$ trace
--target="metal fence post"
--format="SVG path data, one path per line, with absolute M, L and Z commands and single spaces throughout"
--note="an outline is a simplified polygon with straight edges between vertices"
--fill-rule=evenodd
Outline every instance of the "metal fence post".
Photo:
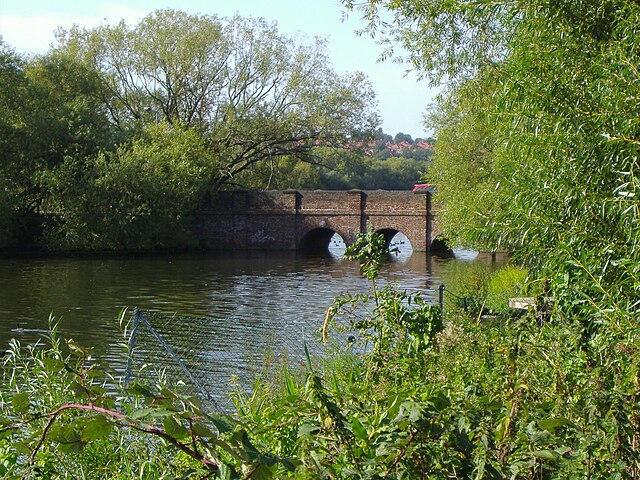
M 133 363 L 133 356 L 136 343 L 138 328 L 140 313 L 140 311 L 136 308 L 133 313 L 132 320 L 132 328 L 130 337 L 128 343 L 128 354 L 127 365 L 125 373 L 124 384 L 125 388 L 128 384 L 131 376 L 131 374 Z
M 441 312 L 441 315 L 444 314 L 444 297 L 445 285 L 443 284 L 442 283 L 439 287 L 439 304 Z

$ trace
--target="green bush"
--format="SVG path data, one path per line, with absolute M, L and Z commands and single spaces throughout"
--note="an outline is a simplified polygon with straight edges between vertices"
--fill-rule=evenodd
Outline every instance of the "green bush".
M 490 277 L 487 289 L 486 307 L 494 313 L 507 313 L 509 310 L 509 298 L 527 296 L 527 278 L 529 273 L 527 269 L 516 265 L 507 265 L 492 273 Z
M 287 445 L 279 454 L 294 457 L 296 468 L 293 473 L 280 472 L 295 478 L 448 478 L 579 479 L 639 478 L 640 468 L 637 445 L 640 440 L 640 401 L 637 392 L 640 367 L 640 326 L 622 323 L 592 339 L 588 351 L 581 341 L 582 324 L 559 316 L 541 325 L 532 313 L 504 322 L 487 323 L 451 310 L 445 326 L 434 335 L 427 348 L 398 350 L 405 333 L 399 320 L 411 307 L 408 296 L 391 288 L 379 290 L 372 283 L 373 294 L 341 297 L 334 306 L 334 327 L 342 314 L 356 319 L 352 324 L 369 343 L 361 348 L 345 347 L 340 353 L 349 357 L 352 362 L 327 363 L 324 370 L 308 368 L 306 382 L 290 383 L 286 395 L 261 395 L 260 383 L 252 395 L 261 401 L 246 404 L 241 417 L 262 447 Z M 526 270 L 510 265 L 496 274 L 486 292 L 532 292 L 525 289 Z M 487 269 L 468 268 L 469 278 L 460 277 L 460 292 L 483 292 L 478 273 Z M 591 347 L 600 353 L 600 361 L 592 357 Z M 371 308 L 353 308 L 371 303 Z
M 444 307 L 446 311 L 462 309 L 471 314 L 477 316 L 482 311 L 487 293 L 487 288 L 492 270 L 492 266 L 488 264 L 479 262 L 449 262 L 446 267 L 443 273 L 443 282 L 446 288 Z
M 85 349 L 70 340 L 64 345 L 58 338 L 56 325 L 52 323 L 51 332 L 45 343 L 23 346 L 13 339 L 2 361 L 0 392 L 0 474 L 3 478 L 112 479 L 239 478 L 253 472 L 255 478 L 270 478 L 272 469 L 280 468 L 287 460 L 261 453 L 253 444 L 242 426 L 229 417 L 203 410 L 200 401 L 160 382 L 155 385 L 133 383 L 125 388 L 113 372 L 102 370 Z M 286 463 L 284 470 L 294 468 Z
M 458 314 L 448 316 L 446 328 L 436 336 L 430 348 L 377 357 L 375 351 L 350 353 L 361 374 L 354 376 L 346 369 L 308 370 L 306 382 L 299 382 L 285 394 L 272 397 L 254 392 L 252 398 L 261 398 L 246 409 L 241 418 L 258 444 L 268 451 L 272 444 L 284 448 L 277 453 L 295 458 L 296 471 L 280 473 L 293 478 L 450 478 L 579 479 L 637 478 L 640 473 L 637 444 L 640 439 L 639 404 L 637 390 L 640 355 L 640 331 L 637 326 L 625 331 L 624 337 L 600 339 L 599 349 L 606 357 L 606 363 L 597 366 L 579 348 L 580 324 L 555 320 L 541 326 L 532 315 L 490 324 Z
M 55 209 L 63 213 L 63 220 L 52 234 L 61 247 L 100 250 L 142 250 L 190 246 L 192 241 L 189 234 L 189 216 L 196 208 L 207 191 L 215 164 L 196 132 L 164 124 L 146 128 L 146 136 L 136 140 L 129 146 L 122 146 L 112 153 L 103 153 L 91 158 L 79 160 L 68 158 L 48 179 L 56 200 Z

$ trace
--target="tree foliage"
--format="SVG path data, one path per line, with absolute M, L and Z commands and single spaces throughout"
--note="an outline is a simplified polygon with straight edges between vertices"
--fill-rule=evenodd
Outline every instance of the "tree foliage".
M 65 162 L 47 178 L 56 202 L 51 205 L 57 211 L 64 212 L 64 216 L 50 233 L 52 242 L 66 248 L 103 250 L 120 249 L 131 250 L 182 247 L 190 243 L 188 215 L 194 211 L 209 190 L 211 179 L 215 175 L 216 159 L 212 158 L 201 137 L 193 130 L 185 130 L 163 123 L 146 127 L 144 136 L 121 146 L 115 152 L 103 152 L 88 158 L 67 157 Z
M 508 53 L 508 47 L 513 27 L 518 23 L 524 1 L 464 0 L 416 0 L 399 2 L 394 0 L 369 0 L 361 3 L 350 0 L 340 0 L 347 11 L 358 10 L 366 24 L 361 33 L 367 33 L 376 37 L 384 48 L 380 58 L 407 59 L 420 76 L 429 78 L 433 84 L 452 81 L 462 81 L 473 78 L 482 69 L 502 61 Z M 402 53 L 396 53 L 399 46 Z
M 100 100 L 101 86 L 99 76 L 93 71 L 66 56 L 57 54 L 46 55 L 27 61 L 14 53 L 3 42 L 0 69 L 4 87 L 0 95 L 0 108 L 2 112 L 0 162 L 5 187 L 2 196 L 10 226 L 5 232 L 6 244 L 25 243 L 33 233 L 34 214 L 45 209 L 49 194 L 43 179 L 47 173 L 62 164 L 66 156 L 86 156 L 112 147 L 117 137 L 111 129 Z
M 487 237 L 485 230 L 487 224 L 495 221 L 500 209 L 501 193 L 498 188 L 502 172 L 500 162 L 501 154 L 501 144 L 497 142 L 495 108 L 498 70 L 490 69 L 482 75 L 442 94 L 440 101 L 428 117 L 428 122 L 438 133 L 439 137 L 433 159 L 426 176 L 427 182 L 438 184 L 438 201 L 442 206 L 439 215 L 444 237 L 452 244 L 491 249 L 495 248 L 492 238 Z
M 640 133 L 636 112 L 638 107 L 638 27 L 640 20 L 639 3 L 630 0 L 497 2 L 481 0 L 470 2 L 384 2 L 373 0 L 361 7 L 374 27 L 387 18 L 379 9 L 390 9 L 392 37 L 403 42 L 415 64 L 426 75 L 451 81 L 436 119 L 439 124 L 438 146 L 441 150 L 440 190 L 445 198 L 458 199 L 466 193 L 470 200 L 444 206 L 449 230 L 462 239 L 482 239 L 482 245 L 518 250 L 552 280 L 552 284 L 568 311 L 583 311 L 584 315 L 607 319 L 609 310 L 627 316 L 637 312 L 636 293 L 638 254 L 637 163 Z M 494 42 L 500 54 L 478 55 L 478 32 Z M 431 56 L 430 43 L 436 35 L 446 44 L 441 55 Z M 447 166 L 443 156 L 452 152 L 459 167 L 456 173 L 453 161 Z
M 23 246 L 35 239 L 45 245 L 69 248 L 161 248 L 180 244 L 185 219 L 199 203 L 223 187 L 271 188 L 288 180 L 287 172 L 292 172 L 302 185 L 318 188 L 319 167 L 373 131 L 379 122 L 372 86 L 362 72 L 340 75 L 332 69 L 323 40 L 283 36 L 274 25 L 260 19 L 193 15 L 174 10 L 158 10 L 144 17 L 138 24 L 104 24 L 91 30 L 77 26 L 57 31 L 58 45 L 45 55 L 20 58 L 4 42 L 0 46 L 0 73 L 4 88 L 0 95 L 0 164 L 0 208 L 2 212 L 0 247 Z M 44 228 L 50 235 L 43 240 L 40 233 Z M 44 221 L 41 214 L 56 213 Z M 313 167 L 297 165 L 302 160 Z
M 510 96 L 505 96 L 503 108 L 512 113 L 503 130 L 511 132 L 507 144 L 513 159 L 520 158 L 521 168 L 513 168 L 508 187 L 519 193 L 509 199 L 509 215 L 503 222 L 502 232 L 507 243 L 523 245 L 551 277 L 558 293 L 569 301 L 563 307 L 580 315 L 590 331 L 595 323 L 608 322 L 615 318 L 631 318 L 638 313 L 636 284 L 639 247 L 636 231 L 640 217 L 637 205 L 637 161 L 640 150 L 640 125 L 637 121 L 639 44 L 636 33 L 640 19 L 640 7 L 635 1 L 608 1 L 594 4 L 587 2 L 568 2 L 563 9 L 543 8 L 528 12 L 529 22 L 518 32 L 520 41 L 507 67 L 511 73 L 504 83 Z M 554 29 L 541 28 L 550 22 Z M 615 311 L 614 318 L 604 312 Z M 531 39 L 526 47 L 523 38 Z
M 343 146 L 357 132 L 370 131 L 378 125 L 374 95 L 366 78 L 360 73 L 342 76 L 335 73 L 325 52 L 323 40 L 315 39 L 309 44 L 302 44 L 278 32 L 275 26 L 263 20 L 237 17 L 225 20 L 213 16 L 188 14 L 172 10 L 160 10 L 149 15 L 132 28 L 124 23 L 92 29 L 73 28 L 59 33 L 60 48 L 106 75 L 112 99 L 106 103 L 115 123 L 124 127 L 139 122 L 153 122 L 163 118 L 167 123 L 199 131 L 214 156 L 223 160 L 214 182 L 214 188 L 227 182 L 256 163 L 288 155 L 308 161 L 318 146 Z
M 578 475 L 629 478 L 637 477 L 637 379 L 639 242 L 638 173 L 640 138 L 638 81 L 640 5 L 632 0 L 494 2 L 489 0 L 434 2 L 385 2 L 373 0 L 364 3 L 364 13 L 370 16 L 372 28 L 389 18 L 393 37 L 402 41 L 415 65 L 437 81 L 448 80 L 448 87 L 435 118 L 438 128 L 434 174 L 444 199 L 458 199 L 459 203 L 443 205 L 450 235 L 487 248 L 503 248 L 515 251 L 556 301 L 548 323 L 531 324 L 526 335 L 521 328 L 505 348 L 517 355 L 523 352 L 521 340 L 529 335 L 529 351 L 521 369 L 541 379 L 549 367 L 561 370 L 572 386 L 566 402 L 556 397 L 553 413 L 571 421 L 538 420 L 539 428 L 551 434 L 555 446 L 534 453 L 544 460 L 539 476 L 574 478 Z M 497 55 L 485 56 L 474 47 L 478 31 L 495 41 Z M 524 451 L 510 449 L 509 465 L 515 478 L 524 470 L 516 457 Z M 519 432 L 530 437 L 533 448 L 542 444 L 534 423 Z M 588 451 L 568 446 L 576 441 L 589 444 L 600 460 L 594 462 Z M 431 44 L 436 34 L 445 45 L 440 55 L 432 55 Z M 565 349 L 565 359 L 546 358 L 542 351 Z M 558 392 L 559 379 L 547 382 L 547 392 Z M 508 414 L 504 432 L 512 432 L 514 415 Z M 552 347 L 549 338 L 539 343 L 547 334 L 563 340 Z M 537 414 L 523 408 L 530 420 Z M 448 163 L 444 155 L 453 154 Z

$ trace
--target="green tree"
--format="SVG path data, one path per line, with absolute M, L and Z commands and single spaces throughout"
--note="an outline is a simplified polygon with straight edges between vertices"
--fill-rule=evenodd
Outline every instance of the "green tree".
M 433 83 L 464 81 L 475 77 L 479 70 L 502 61 L 507 55 L 513 29 L 522 18 L 521 12 L 526 8 L 527 2 L 519 1 L 471 0 L 413 0 L 400 2 L 395 0 L 369 0 L 361 3 L 351 0 L 340 0 L 347 11 L 359 10 L 367 26 L 362 31 L 376 36 L 384 49 L 381 54 L 382 59 L 406 60 L 413 66 L 418 74 L 429 79 Z M 400 49 L 405 56 L 395 53 Z
M 47 173 L 61 164 L 67 155 L 81 157 L 95 153 L 114 144 L 115 139 L 100 100 L 101 88 L 100 78 L 94 72 L 67 56 L 55 54 L 24 60 L 15 55 L 6 45 L 2 44 L 0 72 L 3 82 L 3 90 L 0 94 L 0 109 L 2 113 L 0 122 L 1 138 L 0 161 L 4 186 L 0 202 L 4 206 L 8 227 L 4 236 L 4 244 L 23 244 L 31 240 L 38 227 L 38 213 L 48 208 L 49 193 L 43 180 Z
M 91 29 L 72 28 L 58 33 L 60 48 L 107 75 L 111 95 L 106 104 L 115 122 L 122 126 L 164 119 L 167 123 L 198 129 L 214 157 L 226 159 L 211 182 L 214 189 L 231 181 L 254 164 L 285 156 L 311 161 L 319 160 L 314 153 L 319 146 L 345 147 L 357 132 L 372 131 L 378 124 L 374 95 L 369 82 L 361 73 L 342 76 L 332 71 L 323 40 L 316 39 L 307 46 L 279 33 L 275 27 L 263 20 L 237 17 L 227 20 L 205 15 L 192 15 L 172 10 L 159 10 L 145 17 L 138 25 L 130 27 L 123 23 Z
M 385 174 L 386 179 L 378 188 L 392 190 L 408 190 L 412 188 L 415 183 L 417 183 L 424 173 L 426 166 L 425 162 L 411 158 L 394 157 L 382 162 L 381 161 Z
M 104 25 L 91 29 L 74 26 L 67 30 L 60 28 L 57 32 L 58 50 L 65 51 L 92 68 L 106 75 L 110 96 L 104 100 L 115 123 L 123 128 L 138 123 L 156 123 L 162 120 L 183 125 L 187 127 L 201 125 L 205 128 L 210 115 L 216 115 L 221 105 L 214 101 L 224 94 L 227 63 L 231 55 L 232 47 L 223 32 L 224 25 L 217 17 L 192 15 L 172 10 L 159 10 L 144 17 L 138 25 L 131 27 L 121 20 L 117 25 Z
M 502 134 L 510 151 L 512 166 L 518 159 L 523 166 L 512 169 L 507 188 L 517 190 L 509 199 L 509 215 L 502 223 L 503 234 L 510 244 L 522 244 L 530 255 L 549 275 L 565 311 L 576 312 L 590 332 L 598 324 L 610 325 L 638 315 L 636 266 L 640 261 L 640 243 L 636 233 L 639 219 L 637 159 L 640 153 L 640 123 L 638 119 L 638 72 L 640 41 L 635 33 L 640 25 L 640 6 L 637 2 L 608 0 L 601 2 L 568 2 L 561 8 L 529 7 L 526 11 L 528 20 L 518 31 L 512 55 L 505 67 L 510 73 L 503 84 L 507 92 L 502 109 L 511 113 L 505 120 Z
M 21 93 L 25 83 L 22 60 L 0 38 L 0 80 L 3 86 L 0 90 L 0 224 L 0 247 L 5 247 L 13 242 L 16 231 L 16 224 L 19 219 L 17 208 L 17 191 L 12 186 L 16 162 L 20 151 L 19 147 L 21 138 L 19 108 Z
M 492 147 L 488 158 L 497 180 L 473 191 L 473 201 L 483 208 L 484 198 L 500 198 L 500 210 L 484 209 L 484 220 L 468 225 L 473 229 L 480 227 L 484 244 L 517 249 L 551 279 L 551 284 L 565 313 L 577 313 L 590 332 L 594 324 L 611 325 L 637 313 L 640 307 L 635 299 L 640 242 L 636 233 L 639 215 L 637 160 L 640 147 L 640 125 L 638 121 L 638 66 L 640 5 L 632 0 L 606 0 L 591 3 L 580 0 L 511 2 L 475 1 L 396 2 L 371 0 L 360 6 L 372 29 L 382 25 L 383 42 L 399 41 L 409 52 L 412 63 L 435 82 L 449 81 L 453 107 L 461 109 L 472 123 L 465 131 L 486 130 L 476 136 L 479 147 L 485 142 Z M 489 105 L 478 108 L 478 101 L 464 90 L 493 70 L 496 82 L 493 96 L 481 91 Z M 462 176 L 450 177 L 449 184 L 469 174 L 473 169 L 461 166 Z M 488 131 L 483 127 L 484 115 L 489 115 Z M 389 9 L 391 19 L 379 12 Z M 439 131 L 438 143 L 446 141 Z M 459 218 L 464 221 L 471 216 L 466 213 Z M 460 234 L 466 225 L 458 225 Z
M 405 141 L 411 144 L 413 144 L 413 139 L 411 135 L 410 134 L 406 134 L 402 132 L 398 132 L 395 136 L 394 138 L 395 142 L 399 143 Z
M 51 233 L 53 242 L 66 248 L 101 249 L 126 249 L 130 250 L 181 247 L 189 245 L 189 214 L 193 212 L 207 193 L 216 162 L 207 150 L 201 137 L 192 129 L 184 130 L 165 123 L 146 127 L 144 134 L 130 144 L 122 144 L 115 152 L 102 152 L 86 160 L 69 157 L 47 180 L 53 192 L 55 210 L 63 214 L 62 220 Z
M 439 214 L 444 236 L 451 244 L 492 249 L 494 239 L 485 237 L 485 227 L 492 222 L 500 208 L 500 190 L 496 188 L 500 183 L 499 146 L 496 142 L 496 115 L 495 102 L 496 85 L 495 76 L 499 73 L 492 69 L 486 75 L 470 80 L 444 93 L 436 107 L 429 115 L 428 122 L 438 133 L 440 139 L 435 146 L 434 156 L 426 177 L 427 182 L 438 184 L 438 201 L 442 206 Z

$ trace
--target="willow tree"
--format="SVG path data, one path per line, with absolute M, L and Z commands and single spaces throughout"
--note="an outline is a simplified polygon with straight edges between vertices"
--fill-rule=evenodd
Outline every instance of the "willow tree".
M 302 160 L 314 160 L 314 152 L 318 146 L 345 147 L 355 132 L 369 131 L 378 125 L 375 96 L 366 77 L 359 73 L 340 75 L 333 71 L 321 38 L 306 43 L 279 33 L 274 25 L 263 20 L 237 17 L 226 19 L 208 15 L 193 15 L 173 10 L 159 10 L 147 16 L 133 26 L 122 23 L 89 29 L 76 27 L 58 32 L 59 49 L 72 54 L 104 74 L 110 91 L 105 103 L 115 124 L 124 129 L 136 129 L 142 124 L 164 121 L 175 126 L 198 131 L 219 163 L 210 181 L 213 188 L 218 188 L 255 164 L 288 155 Z
M 424 180 L 439 185 L 437 198 L 441 208 L 438 215 L 442 226 L 442 236 L 451 244 L 491 250 L 495 248 L 495 237 L 486 235 L 486 227 L 490 219 L 495 218 L 502 210 L 502 194 L 496 186 L 500 184 L 500 171 L 501 146 L 496 140 L 495 119 L 492 115 L 495 110 L 495 97 L 497 83 L 493 77 L 497 73 L 495 69 L 487 69 L 484 74 L 447 90 L 425 120 L 437 133 L 438 139 L 432 161 Z
M 472 226 L 486 242 L 517 250 L 547 282 L 556 301 L 552 316 L 545 324 L 518 329 L 518 340 L 510 346 L 515 353 L 524 349 L 534 354 L 527 363 L 512 362 L 516 391 L 500 414 L 508 426 L 497 420 L 493 438 L 503 442 L 498 458 L 502 471 L 497 477 L 538 478 L 639 478 L 638 366 L 640 362 L 640 207 L 640 120 L 638 114 L 640 107 L 640 3 L 635 0 L 370 0 L 360 4 L 371 28 L 381 30 L 388 45 L 399 41 L 409 52 L 409 60 L 433 81 L 446 83 L 436 154 L 446 143 L 459 165 L 450 164 L 442 178 L 440 190 L 452 189 L 463 195 L 474 169 L 485 165 L 494 177 L 493 183 L 478 179 L 479 188 L 466 188 L 467 204 L 482 221 L 469 223 L 467 214 L 453 218 L 459 231 Z M 567 429 L 543 428 L 554 439 L 542 456 L 533 429 L 536 411 L 567 420 Z M 566 347 L 566 355 L 553 361 L 547 353 Z M 546 371 L 553 371 L 552 381 L 539 383 Z M 542 386 L 539 395 L 529 393 Z M 512 448 L 522 438 L 526 443 Z M 496 203 L 483 201 L 490 196 Z
M 435 83 L 445 84 L 436 154 L 446 145 L 462 150 L 461 139 L 474 137 L 475 146 L 464 155 L 454 156 L 456 162 L 441 179 L 441 191 L 450 189 L 469 196 L 468 206 L 477 205 L 474 215 L 482 221 L 469 224 L 487 243 L 519 250 L 550 276 L 558 291 L 567 291 L 571 309 L 596 305 L 619 312 L 637 312 L 640 306 L 636 301 L 637 267 L 640 262 L 640 239 L 637 235 L 640 214 L 637 203 L 640 136 L 638 81 L 640 5 L 632 0 L 605 0 L 591 3 L 582 0 L 544 1 L 445 0 L 396 2 L 383 0 L 370 0 L 356 7 L 351 1 L 342 2 L 349 8 L 359 8 L 372 32 L 379 34 L 386 45 L 403 45 L 413 66 Z M 467 189 L 469 179 L 484 144 L 484 163 L 495 179 L 478 189 Z M 456 230 L 465 230 L 465 216 L 458 216 Z M 576 288 L 582 298 L 575 303 Z

